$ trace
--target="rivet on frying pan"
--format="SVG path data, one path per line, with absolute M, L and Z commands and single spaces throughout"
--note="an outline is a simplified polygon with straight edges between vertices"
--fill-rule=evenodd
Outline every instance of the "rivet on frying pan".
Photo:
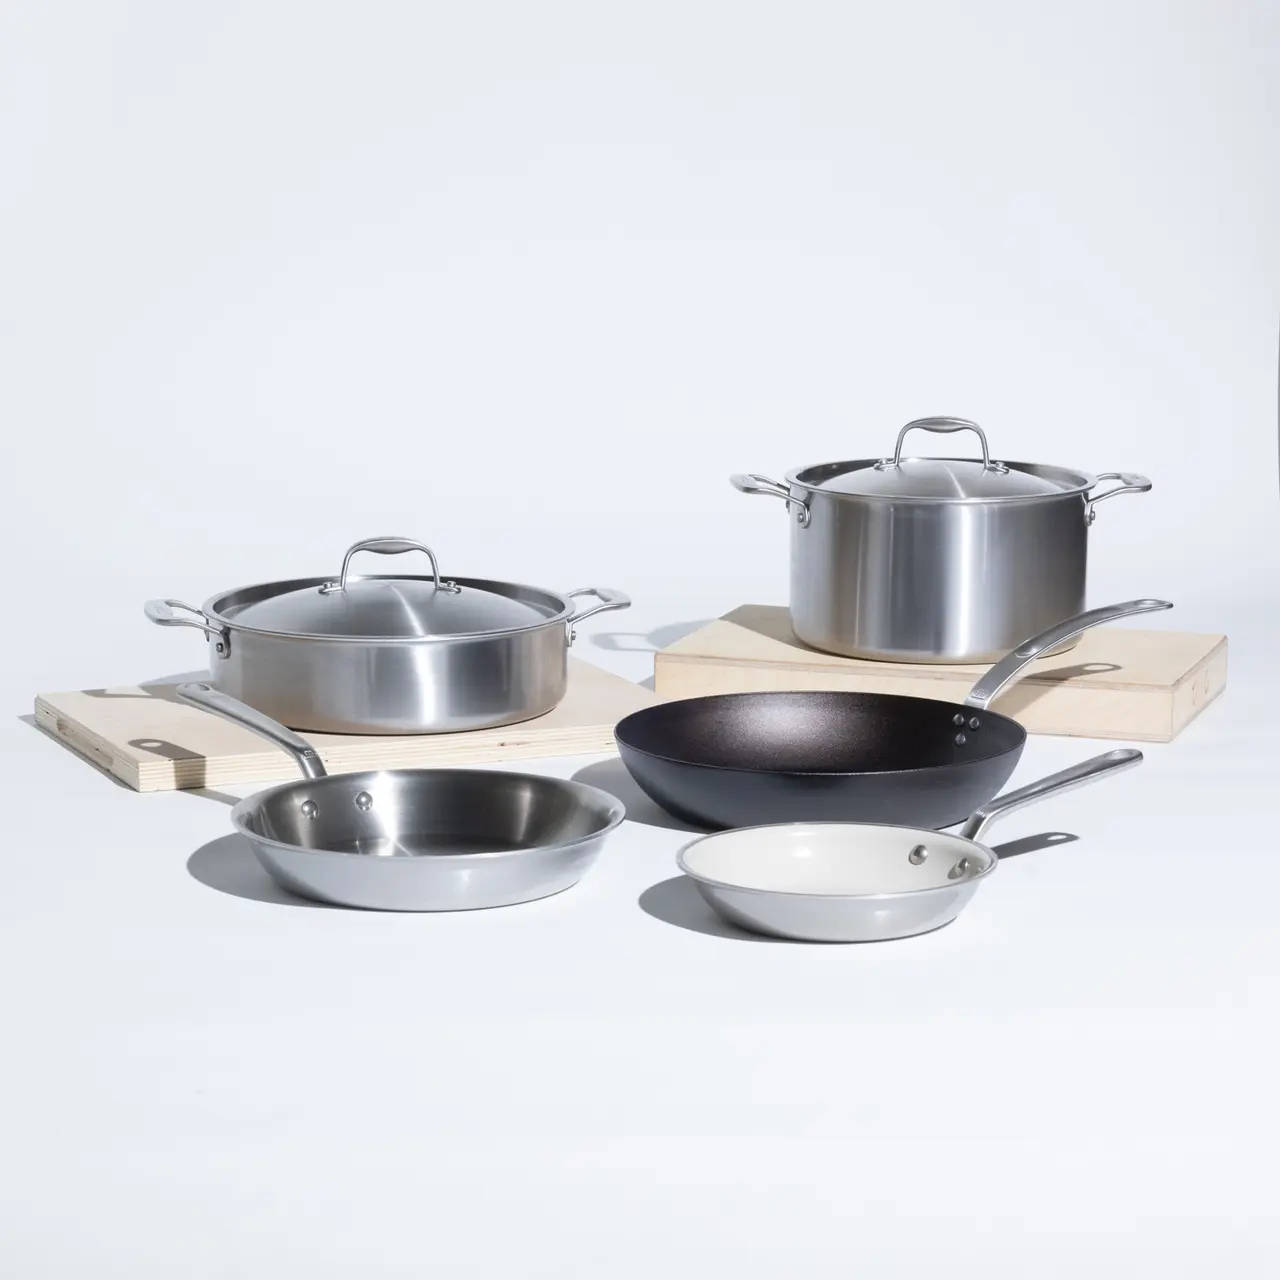
M 954 739 L 955 744 L 959 746 L 964 745 L 967 740 L 965 735 L 962 733 L 958 733 Z
M 968 723 L 968 727 L 972 730 L 978 730 L 980 727 L 980 720 L 976 717 L 972 717 Z
M 923 845 L 917 845 L 908 853 L 908 861 L 914 865 L 919 865 L 925 862 L 928 855 L 928 849 Z
M 957 727 L 962 727 L 965 722 L 964 714 L 958 713 L 953 716 L 953 724 Z
M 373 798 L 368 792 L 362 791 L 355 796 L 354 802 L 357 809 L 361 811 L 367 811 L 371 809 L 373 804 Z
M 961 858 L 951 869 L 948 874 L 948 880 L 955 880 L 963 877 L 969 870 L 968 858 Z
M 301 812 L 303 816 L 309 819 L 313 819 L 317 817 L 319 813 L 319 806 L 315 801 L 310 799 L 303 802 L 301 806 Z

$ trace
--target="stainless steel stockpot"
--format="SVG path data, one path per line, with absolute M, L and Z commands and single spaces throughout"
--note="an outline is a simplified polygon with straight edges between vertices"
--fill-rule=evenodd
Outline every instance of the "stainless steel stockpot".
M 1098 502 L 1122 493 L 1149 491 L 1152 482 L 1140 475 L 1116 471 L 1094 475 L 1060 467 L 991 460 L 984 431 L 977 424 L 956 417 L 919 418 L 900 429 L 893 458 L 832 462 L 793 470 L 783 483 L 758 475 L 734 475 L 730 480 L 739 491 L 783 498 L 791 518 L 790 614 L 796 637 L 816 649 L 852 657 L 915 663 L 990 663 L 1030 636 L 1085 610 L 1088 534 Z M 948 433 L 969 430 L 979 437 L 982 459 L 902 457 L 905 436 L 914 429 Z M 1102 481 L 1118 482 L 1099 492 Z
M 423 734 L 494 727 L 532 719 L 553 709 L 566 695 L 568 651 L 577 625 L 592 614 L 630 606 L 624 593 L 605 588 L 585 588 L 561 594 L 522 584 L 473 578 L 442 579 L 434 552 L 421 542 L 385 536 L 356 543 L 346 551 L 339 577 L 298 579 L 254 585 L 213 596 L 198 609 L 173 599 L 149 601 L 146 616 L 159 625 L 196 627 L 208 635 L 210 681 L 222 691 L 291 728 L 316 732 Z M 430 558 L 431 576 L 352 576 L 351 559 L 361 550 L 391 555 L 417 550 Z M 599 603 L 575 612 L 574 599 L 593 595 Z

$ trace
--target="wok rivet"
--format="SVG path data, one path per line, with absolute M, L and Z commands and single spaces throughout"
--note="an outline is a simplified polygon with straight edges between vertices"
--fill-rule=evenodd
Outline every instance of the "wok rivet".
M 958 713 L 953 716 L 953 724 L 957 727 L 962 727 L 965 722 L 964 714 Z
M 978 730 L 980 727 L 980 720 L 976 717 L 972 717 L 968 723 L 968 727 L 972 730 Z
M 959 746 L 964 745 L 967 740 L 965 734 L 961 733 L 955 734 L 954 743 Z
M 928 855 L 928 849 L 923 845 L 917 845 L 912 849 L 908 855 L 908 861 L 914 865 L 920 865 L 925 861 Z
M 354 802 L 357 809 L 363 811 L 367 811 L 371 809 L 373 804 L 373 797 L 367 792 L 362 791 L 356 795 Z
M 305 800 L 301 806 L 301 812 L 303 816 L 309 819 L 313 819 L 319 815 L 319 805 L 313 800 Z
M 960 878 L 966 874 L 969 868 L 968 859 L 962 857 L 951 869 L 948 874 L 948 879 L 953 880 Z

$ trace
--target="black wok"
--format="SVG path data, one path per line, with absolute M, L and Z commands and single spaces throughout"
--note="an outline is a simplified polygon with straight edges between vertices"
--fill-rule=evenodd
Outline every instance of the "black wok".
M 1033 638 L 1002 659 L 979 680 L 963 703 L 890 694 L 828 691 L 738 693 L 679 700 L 653 706 L 627 716 L 614 729 L 621 759 L 639 787 L 666 811 L 694 825 L 719 829 L 796 821 L 834 821 L 899 824 L 936 829 L 958 823 L 999 793 L 1015 769 L 1026 739 L 1026 730 L 1013 718 L 987 710 L 989 703 L 1039 656 L 1087 630 L 1128 615 L 1171 608 L 1171 602 L 1145 599 L 1088 611 Z

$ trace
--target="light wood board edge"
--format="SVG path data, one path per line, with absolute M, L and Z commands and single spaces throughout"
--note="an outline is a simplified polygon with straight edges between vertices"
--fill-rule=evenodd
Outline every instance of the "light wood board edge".
M 804 673 L 828 679 L 858 678 L 890 691 L 907 683 L 920 686 L 959 686 L 966 694 L 988 667 L 950 667 L 945 665 L 884 663 L 881 675 L 868 664 L 847 667 L 825 660 L 811 661 L 790 656 L 775 658 L 743 658 L 667 649 L 655 653 L 655 691 L 669 697 L 661 687 L 662 672 L 680 666 L 705 666 L 717 669 L 739 668 Z M 1069 687 L 1081 690 L 1132 690 L 1146 692 L 1153 687 L 1149 682 L 1118 680 L 1099 681 L 1082 672 L 1070 680 Z M 1206 632 L 1202 638 L 1213 646 L 1177 677 L 1175 683 L 1162 688 L 1174 689 L 1201 670 L 1221 652 L 1225 655 L 1227 636 Z M 1066 688 L 1069 684 L 1056 676 L 1052 668 L 1038 670 L 1034 667 L 1017 681 L 1018 686 L 1038 686 L 1042 688 Z
M 1226 689 L 1228 639 L 1222 635 L 1205 656 L 1191 666 L 1172 686 L 1160 687 L 1124 682 L 1101 686 L 1078 677 L 1068 682 L 1048 678 L 1020 680 L 998 699 L 993 708 L 1020 721 L 1031 734 L 1165 743 L 1171 741 Z M 943 680 L 926 669 L 904 681 L 900 668 L 877 679 L 863 668 L 849 671 L 797 663 L 763 662 L 662 653 L 655 655 L 655 691 L 665 698 L 677 699 L 724 693 L 788 690 L 841 690 L 901 693 L 909 696 L 944 697 Z M 1102 707 L 1116 721 L 1110 730 L 1099 727 Z M 945 684 L 962 683 L 953 671 Z
M 77 723 L 66 719 L 42 697 L 37 696 L 34 708 L 35 719 L 38 726 L 66 747 L 136 791 L 152 790 L 157 788 L 145 785 L 140 773 L 137 761 L 116 751 L 108 741 Z

